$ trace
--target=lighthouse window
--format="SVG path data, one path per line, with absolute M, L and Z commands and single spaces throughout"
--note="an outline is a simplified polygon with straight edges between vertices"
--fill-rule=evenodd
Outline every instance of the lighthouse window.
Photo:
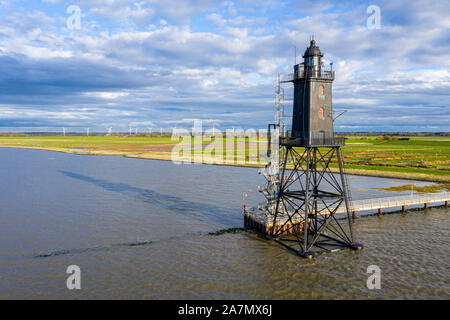
M 325 112 L 324 108 L 321 107 L 320 109 L 319 107 L 318 114 L 319 119 L 324 120 L 325 118 Z
M 322 98 L 324 97 L 324 87 L 325 86 L 321 85 L 319 87 L 319 97 Z

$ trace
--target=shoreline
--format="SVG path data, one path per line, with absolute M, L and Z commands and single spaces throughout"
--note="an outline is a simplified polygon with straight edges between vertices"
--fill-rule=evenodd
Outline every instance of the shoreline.
M 42 150 L 60 152 L 80 155 L 121 156 L 129 158 L 153 160 L 172 161 L 171 155 L 163 154 L 158 154 L 158 152 L 141 152 L 137 153 L 121 151 L 101 150 L 93 151 L 93 150 L 73 148 L 45 147 L 21 146 L 13 146 L 1 145 L 0 148 L 30 149 L 37 150 Z M 350 169 L 346 168 L 344 173 L 354 175 L 402 179 L 407 180 L 415 180 L 433 182 L 450 182 L 450 177 L 431 175 L 420 173 L 402 173 L 398 172 L 382 171 L 359 169 Z M 261 168 L 266 164 L 253 162 L 247 163 L 228 163 L 224 162 L 220 163 L 214 162 L 197 162 L 193 161 L 188 163 L 205 164 L 209 165 L 242 167 Z M 338 168 L 330 168 L 331 172 L 336 173 L 338 172 Z M 185 163 L 187 162 L 180 161 L 180 163 Z

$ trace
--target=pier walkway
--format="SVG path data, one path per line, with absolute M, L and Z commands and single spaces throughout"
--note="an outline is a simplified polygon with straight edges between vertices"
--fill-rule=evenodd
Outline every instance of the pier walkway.
M 448 203 L 450 199 L 450 192 L 443 193 L 423 194 L 417 194 L 404 196 L 388 197 L 370 199 L 354 200 L 352 202 L 352 208 L 354 218 L 359 211 L 364 211 L 377 210 L 380 215 L 384 209 L 400 207 L 402 211 L 406 211 L 407 206 L 412 206 L 423 205 L 424 208 L 428 208 L 432 204 L 439 204 L 448 206 Z M 337 213 L 345 213 L 345 206 L 341 206 L 337 211 Z
M 381 215 L 384 209 L 401 208 L 402 212 L 406 212 L 408 206 L 422 206 L 426 209 L 433 205 L 437 206 L 442 205 L 448 206 L 450 199 L 450 191 L 445 193 L 423 194 L 418 194 L 402 196 L 367 199 L 355 200 L 351 201 L 351 210 L 353 218 L 357 218 L 358 211 L 372 211 L 376 210 Z M 286 234 L 291 233 L 300 225 L 304 222 L 300 215 L 288 220 L 287 215 L 279 215 L 276 225 L 273 225 L 273 216 L 269 215 L 262 210 L 243 211 L 245 226 L 259 231 L 266 234 L 270 234 L 272 229 L 280 227 L 283 228 Z M 336 214 L 346 214 L 346 208 L 344 204 L 337 209 Z M 319 210 L 324 209 L 320 205 Z

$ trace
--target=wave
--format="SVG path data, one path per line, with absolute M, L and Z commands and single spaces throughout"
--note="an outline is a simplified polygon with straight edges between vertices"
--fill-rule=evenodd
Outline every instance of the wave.
M 143 241 L 134 242 L 126 243 L 121 243 L 104 246 L 93 247 L 89 248 L 78 248 L 65 250 L 61 250 L 40 254 L 33 257 L 36 258 L 43 258 L 63 255 L 70 254 L 77 254 L 93 252 L 104 251 L 108 250 L 112 248 L 123 247 L 129 247 L 144 246 L 149 245 L 154 242 L 149 240 L 145 240 Z

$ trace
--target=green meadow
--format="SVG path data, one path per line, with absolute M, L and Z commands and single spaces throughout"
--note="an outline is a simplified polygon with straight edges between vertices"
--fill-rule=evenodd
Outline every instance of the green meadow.
M 346 145 L 343 150 L 345 158 L 346 168 L 351 169 L 360 169 L 373 171 L 396 172 L 405 174 L 412 173 L 443 177 L 437 180 L 447 180 L 450 176 L 450 137 L 406 137 L 410 140 L 376 140 L 381 137 L 351 137 L 346 141 Z
M 343 151 L 346 171 L 350 173 L 359 174 L 446 182 L 450 182 L 450 137 L 394 137 L 389 140 L 385 140 L 380 136 L 352 136 L 347 139 Z M 171 159 L 172 149 L 180 143 L 181 139 L 173 139 L 168 136 L 89 136 L 0 136 L 0 147 L 30 148 L 87 154 L 120 155 L 143 158 L 169 160 Z M 227 147 L 222 152 L 229 158 L 231 152 L 232 165 L 261 166 L 265 164 L 264 159 L 257 156 L 265 151 L 267 142 L 263 140 L 258 143 L 255 138 L 245 138 L 227 139 L 216 139 L 216 143 L 222 143 Z M 217 151 L 213 151 L 207 146 L 211 143 L 211 139 L 200 140 L 192 139 L 193 146 L 201 145 L 188 151 L 191 156 L 197 160 L 208 155 L 217 156 Z M 331 164 L 331 168 L 338 168 L 335 160 Z M 183 143 L 188 146 L 191 141 L 184 139 Z

